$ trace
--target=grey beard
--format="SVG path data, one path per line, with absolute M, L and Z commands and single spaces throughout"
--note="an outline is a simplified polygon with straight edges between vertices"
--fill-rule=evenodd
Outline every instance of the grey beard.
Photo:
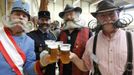
M 29 32 L 30 28 L 29 24 L 25 21 L 23 20 L 18 19 L 10 20 L 9 17 L 7 17 L 8 19 L 7 20 L 5 19 L 2 20 L 5 26 L 6 27 L 11 28 L 16 26 L 17 25 L 21 26 L 24 32 Z
M 64 23 L 66 24 L 63 25 L 63 30 L 73 29 L 77 28 L 81 28 L 84 27 L 80 24 L 79 23 L 79 22 L 68 21 Z

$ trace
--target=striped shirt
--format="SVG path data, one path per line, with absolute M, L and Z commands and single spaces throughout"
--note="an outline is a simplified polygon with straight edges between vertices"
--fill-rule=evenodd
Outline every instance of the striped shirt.
M 99 65 L 99 69 L 102 75 L 123 75 L 124 69 L 125 69 L 125 65 L 127 61 L 127 47 L 126 32 L 124 30 L 118 29 L 117 31 L 110 39 L 103 34 L 101 30 L 99 33 L 97 39 L 96 51 L 96 55 L 94 55 L 92 51 L 94 50 L 92 50 L 93 48 L 93 44 L 94 36 L 89 39 L 86 46 L 86 49 L 82 58 L 84 61 L 86 65 L 89 70 L 93 71 L 93 67 L 92 62 L 94 59 Z M 134 40 L 132 40 L 133 45 L 133 51 L 134 49 Z M 132 39 L 134 38 L 134 33 L 132 33 Z M 134 68 L 133 70 L 133 75 L 134 75 Z M 133 55 L 133 61 L 134 60 L 134 56 Z M 134 54 L 134 50 L 133 53 Z M 134 61 L 133 62 L 134 65 Z

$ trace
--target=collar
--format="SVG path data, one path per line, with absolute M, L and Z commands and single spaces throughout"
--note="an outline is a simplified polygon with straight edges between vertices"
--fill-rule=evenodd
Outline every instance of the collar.
M 49 32 L 49 30 L 45 32 L 43 30 L 39 29 L 38 28 L 39 32 L 41 32 L 43 34 L 48 34 Z
M 118 29 L 116 32 L 111 34 L 111 38 L 110 38 L 103 33 L 101 29 L 100 33 L 102 37 L 103 38 L 107 40 L 114 40 L 119 37 L 121 30 L 122 29 Z

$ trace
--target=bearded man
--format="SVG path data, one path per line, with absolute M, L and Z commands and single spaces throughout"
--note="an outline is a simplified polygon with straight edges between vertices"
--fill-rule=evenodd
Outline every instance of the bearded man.
M 0 74 L 5 75 L 44 75 L 41 72 L 42 67 L 43 67 L 46 60 L 45 61 L 45 57 L 44 59 L 45 54 L 42 55 L 42 59 L 36 61 L 36 58 L 34 50 L 34 42 L 30 37 L 25 34 L 29 28 L 28 24 L 30 19 L 29 8 L 29 4 L 21 1 L 15 1 L 13 4 L 11 12 L 9 16 L 4 19 L 3 17 L 3 27 L 0 28 L 0 61 L 1 59 L 0 65 L 1 71 L 0 69 Z
M 90 28 L 85 28 L 82 22 L 79 18 L 80 13 L 81 15 L 82 9 L 79 7 L 74 7 L 70 5 L 67 4 L 63 12 L 60 12 L 59 15 L 64 21 L 64 23 L 62 27 L 62 30 L 58 38 L 58 40 L 63 41 L 65 43 L 71 44 L 71 52 L 73 52 L 77 54 L 79 58 L 80 57 L 81 58 L 85 49 L 85 46 L 87 41 L 91 35 L 91 33 L 89 29 Z M 59 71 L 60 69 L 60 75 L 89 75 L 88 72 L 84 72 L 80 71 L 71 61 L 69 64 L 64 64 L 60 62 L 59 63 L 60 67 Z
M 39 60 L 40 58 L 40 53 L 45 50 L 46 50 L 46 46 L 48 45 L 45 44 L 45 40 L 56 40 L 56 36 L 50 31 L 50 25 L 51 21 L 50 12 L 48 11 L 39 11 L 38 14 L 38 25 L 39 25 L 37 30 L 31 31 L 32 32 L 28 33 L 28 37 L 29 35 L 35 42 L 35 50 L 34 50 L 36 54 L 36 60 Z M 55 71 L 56 67 L 55 68 L 55 63 L 48 63 L 50 64 L 46 66 L 42 69 L 42 73 L 45 75 L 55 75 Z

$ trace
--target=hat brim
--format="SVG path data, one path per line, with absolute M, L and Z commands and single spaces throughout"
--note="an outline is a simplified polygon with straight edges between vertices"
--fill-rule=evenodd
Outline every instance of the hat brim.
M 65 13 L 72 11 L 79 12 L 81 14 L 82 13 L 82 9 L 79 7 L 75 7 L 77 8 L 70 9 L 59 13 L 59 15 L 62 19 L 64 17 Z
M 39 19 L 42 18 L 52 19 L 48 16 L 40 16 Z
M 99 13 L 107 12 L 110 11 L 117 10 L 121 11 L 123 9 L 121 8 L 112 8 L 110 9 L 103 10 L 99 11 L 93 12 L 90 14 L 94 17 L 97 17 L 95 16 Z

